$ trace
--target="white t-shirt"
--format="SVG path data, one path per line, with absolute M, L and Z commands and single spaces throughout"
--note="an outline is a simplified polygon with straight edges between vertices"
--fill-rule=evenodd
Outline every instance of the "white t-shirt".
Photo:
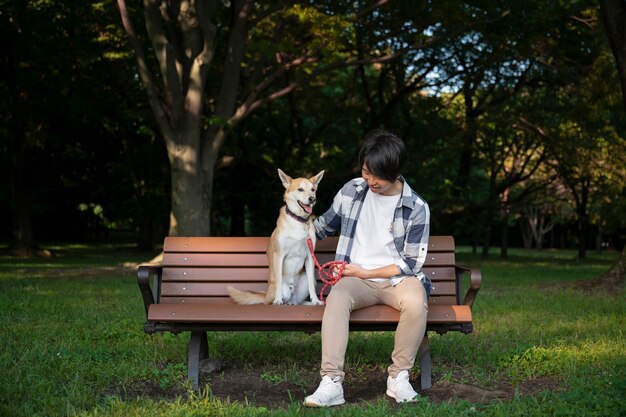
M 365 197 L 357 223 L 350 258 L 352 263 L 358 264 L 367 269 L 374 269 L 396 263 L 401 258 L 393 242 L 392 225 L 394 213 L 401 195 L 385 196 L 368 191 Z M 374 280 L 384 280 L 380 278 Z

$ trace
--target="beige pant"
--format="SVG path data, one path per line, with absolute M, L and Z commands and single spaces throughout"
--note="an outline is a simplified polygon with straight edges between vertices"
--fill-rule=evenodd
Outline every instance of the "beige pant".
M 347 347 L 349 330 L 349 320 L 351 311 L 377 304 L 383 304 L 388 305 L 400 311 L 400 319 L 395 333 L 394 348 L 391 358 L 393 363 L 388 367 L 388 374 L 395 378 L 400 371 L 409 370 L 413 367 L 419 346 L 425 334 L 428 311 L 425 288 L 419 279 L 410 277 L 404 279 L 394 287 L 388 282 L 375 282 L 353 277 L 344 277 L 333 287 L 327 299 L 321 328 L 322 350 L 321 377 L 327 375 L 332 378 L 339 376 L 343 381 L 344 375 L 344 359 Z

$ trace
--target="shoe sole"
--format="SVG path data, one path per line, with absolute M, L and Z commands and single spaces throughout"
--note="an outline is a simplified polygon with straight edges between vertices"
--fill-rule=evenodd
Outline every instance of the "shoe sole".
M 328 404 L 321 404 L 317 403 L 307 400 L 305 400 L 304 405 L 308 407 L 312 407 L 317 408 L 334 406 L 341 405 L 345 403 L 345 399 L 341 398 L 334 401 Z
M 417 399 L 416 399 L 419 394 L 416 394 L 416 396 L 414 398 L 406 400 L 399 400 L 391 390 L 387 390 L 386 393 L 389 396 L 394 399 L 398 403 L 413 403 L 417 402 Z

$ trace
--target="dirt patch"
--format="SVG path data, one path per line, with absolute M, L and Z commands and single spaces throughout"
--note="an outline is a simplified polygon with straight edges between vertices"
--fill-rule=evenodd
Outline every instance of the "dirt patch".
M 575 287 L 584 291 L 593 291 L 599 289 L 611 295 L 621 296 L 624 292 L 626 281 L 626 250 L 625 248 L 617 261 L 613 264 L 611 268 L 600 276 L 596 278 L 580 282 Z
M 152 381 L 133 381 L 132 383 L 123 385 L 113 385 L 104 390 L 102 394 L 106 397 L 111 396 L 117 396 L 123 401 L 138 398 L 150 398 L 156 400 L 174 400 L 179 397 L 183 397 L 187 394 L 184 389 L 177 387 L 164 387 Z
M 621 297 L 624 293 L 626 283 L 624 277 L 616 274 L 605 274 L 599 277 L 572 282 L 549 284 L 551 285 L 542 285 L 543 288 L 555 288 L 559 289 L 563 288 L 570 289 L 587 293 L 598 293 L 612 297 Z
M 319 383 L 319 373 L 315 370 L 277 370 L 275 366 L 247 369 L 239 367 L 229 367 L 217 373 L 204 375 L 201 381 L 201 389 L 208 388 L 212 395 L 222 400 L 272 408 L 286 408 L 291 402 L 302 402 L 305 396 L 313 392 Z M 420 394 L 435 404 L 451 401 L 465 400 L 477 404 L 487 404 L 496 400 L 504 401 L 511 400 L 517 391 L 520 395 L 530 396 L 546 390 L 557 391 L 562 389 L 562 381 L 550 378 L 543 378 L 526 381 L 516 387 L 510 384 L 501 384 L 494 388 L 485 388 L 474 385 L 434 380 L 431 390 L 419 390 L 419 373 L 411 374 L 411 382 Z M 344 396 L 348 404 L 367 402 L 388 401 L 391 406 L 396 406 L 396 402 L 385 394 L 387 374 L 385 370 L 380 368 L 361 369 L 348 373 L 344 382 Z M 187 397 L 187 392 L 179 386 L 164 388 L 153 382 L 139 381 L 123 387 L 112 387 L 105 391 L 105 395 L 117 395 L 124 399 L 147 397 L 157 400 L 161 399 L 172 400 L 177 397 Z
M 319 375 L 317 371 L 299 372 L 299 380 L 294 381 L 290 379 L 268 383 L 268 375 L 274 375 L 270 369 L 245 371 L 237 369 L 229 369 L 219 375 L 208 376 L 203 382 L 209 384 L 212 394 L 222 399 L 253 404 L 258 406 L 277 407 L 287 406 L 291 401 L 303 401 L 305 396 L 315 391 L 319 382 Z M 510 384 L 502 384 L 495 388 L 484 388 L 473 385 L 440 381 L 434 381 L 430 390 L 420 390 L 420 374 L 411 374 L 411 383 L 422 396 L 437 404 L 450 401 L 463 400 L 484 405 L 495 400 L 507 401 L 514 397 L 516 388 Z M 352 374 L 348 373 L 344 382 L 344 396 L 347 403 L 375 402 L 382 398 L 395 405 L 395 401 L 385 395 L 387 374 L 385 370 L 377 369 L 360 369 Z M 516 389 L 522 395 L 529 396 L 546 390 L 557 391 L 562 388 L 562 382 L 556 379 L 543 378 L 526 381 Z

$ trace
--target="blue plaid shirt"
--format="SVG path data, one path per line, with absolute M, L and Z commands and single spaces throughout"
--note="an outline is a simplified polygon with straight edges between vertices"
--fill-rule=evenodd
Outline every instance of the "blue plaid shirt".
M 421 270 L 426 258 L 430 228 L 430 214 L 428 204 L 415 192 L 411 188 L 404 179 L 399 177 L 403 184 L 402 195 L 394 212 L 393 221 L 391 225 L 394 243 L 400 257 L 396 264 L 402 273 L 390 278 L 392 279 L 409 276 L 413 276 L 421 279 L 429 295 L 431 283 Z M 363 178 L 355 178 L 344 185 L 335 197 L 332 206 L 321 216 L 314 221 L 316 236 L 320 240 L 340 232 L 335 259 L 350 262 L 350 254 L 352 249 L 356 227 L 365 196 L 369 189 Z

